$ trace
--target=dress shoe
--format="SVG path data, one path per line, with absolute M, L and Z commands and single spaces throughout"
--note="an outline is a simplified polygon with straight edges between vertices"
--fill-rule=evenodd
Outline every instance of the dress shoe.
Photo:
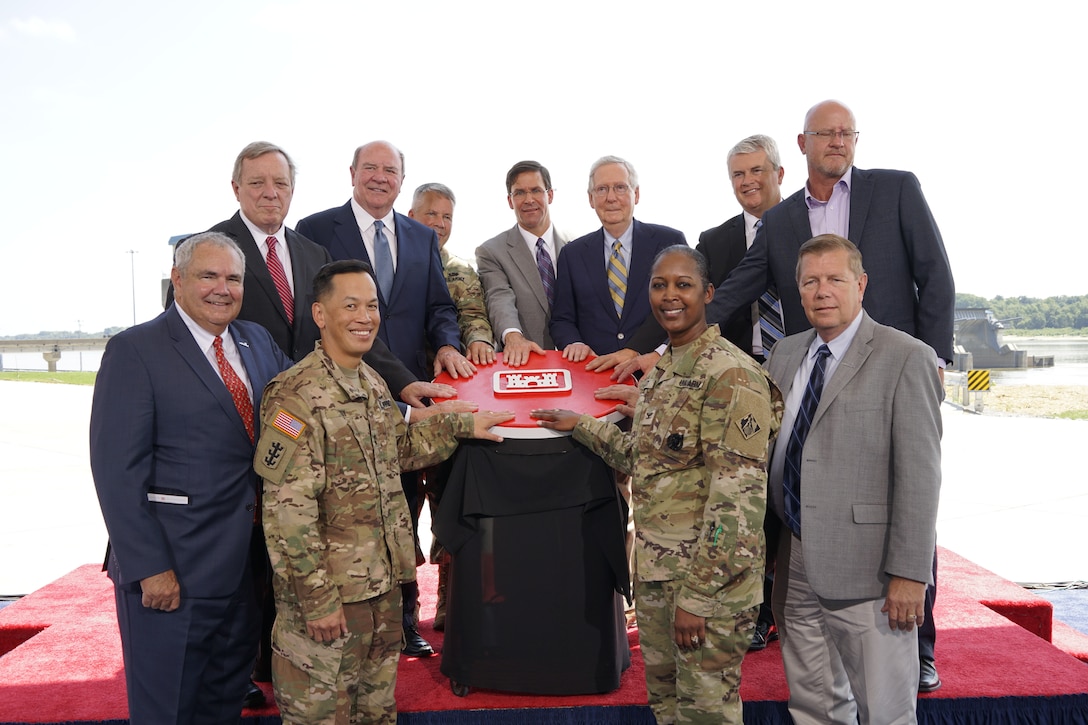
M 263 691 L 251 680 L 243 700 L 243 707 L 252 709 L 260 707 L 264 705 L 266 701 Z
M 929 693 L 937 690 L 943 685 L 937 672 L 933 659 L 921 656 L 920 661 L 919 682 L 918 691 L 921 693 Z
M 751 652 L 764 650 L 770 642 L 777 641 L 779 637 L 776 626 L 770 623 L 761 620 L 757 622 L 748 651 Z
M 403 631 L 404 641 L 401 654 L 412 657 L 432 657 L 435 653 L 431 646 L 419 633 L 413 620 L 410 625 L 409 620 L 405 622 Z

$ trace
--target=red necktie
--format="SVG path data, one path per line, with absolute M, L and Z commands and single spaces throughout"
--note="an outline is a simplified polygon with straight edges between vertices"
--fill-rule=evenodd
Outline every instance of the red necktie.
M 269 236 L 266 240 L 268 250 L 266 263 L 282 302 L 289 324 L 293 324 L 293 295 L 283 267 L 275 248 L 278 240 L 275 236 Z
M 255 440 L 254 421 L 254 414 L 252 401 L 246 387 L 229 362 L 224 354 L 221 337 L 216 335 L 213 345 L 219 370 L 238 412 L 242 419 L 251 442 Z

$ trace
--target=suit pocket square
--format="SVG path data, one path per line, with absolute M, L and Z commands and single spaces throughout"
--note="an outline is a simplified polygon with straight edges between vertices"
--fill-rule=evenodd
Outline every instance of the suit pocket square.
M 854 523 L 861 524 L 883 524 L 888 522 L 888 506 L 879 504 L 856 504 L 852 507 Z

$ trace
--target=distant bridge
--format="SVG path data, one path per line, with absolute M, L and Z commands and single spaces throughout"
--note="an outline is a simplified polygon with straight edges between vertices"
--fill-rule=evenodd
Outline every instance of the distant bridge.
M 106 337 L 86 337 L 84 338 L 45 339 L 0 340 L 0 354 L 7 353 L 41 353 L 47 364 L 49 372 L 57 372 L 57 363 L 60 359 L 62 352 L 100 351 L 105 349 L 106 344 L 110 338 Z

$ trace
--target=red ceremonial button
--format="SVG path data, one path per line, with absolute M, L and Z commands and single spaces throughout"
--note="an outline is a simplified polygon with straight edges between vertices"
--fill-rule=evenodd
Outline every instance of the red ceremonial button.
M 451 385 L 458 390 L 458 399 L 477 403 L 480 410 L 511 411 L 517 415 L 515 419 L 496 427 L 503 436 L 517 437 L 544 436 L 558 435 L 555 431 L 540 428 L 530 414 L 531 410 L 551 408 L 566 409 L 600 418 L 612 415 L 621 401 L 595 399 L 595 390 L 614 384 L 610 377 L 613 371 L 593 372 L 584 369 L 591 358 L 578 363 L 570 363 L 562 358 L 562 351 L 548 351 L 543 355 L 532 353 L 524 366 L 513 368 L 504 364 L 501 353 L 496 354 L 497 362 L 491 365 L 477 367 L 477 374 L 471 378 L 454 379 L 444 372 L 436 378 L 435 382 Z M 629 378 L 626 384 L 634 384 Z

